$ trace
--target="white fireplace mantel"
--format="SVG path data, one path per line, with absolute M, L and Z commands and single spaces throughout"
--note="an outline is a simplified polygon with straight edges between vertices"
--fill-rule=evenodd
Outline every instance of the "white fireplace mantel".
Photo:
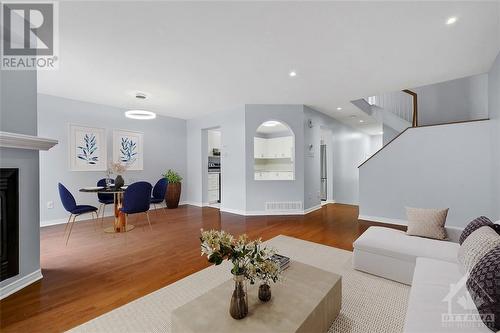
M 0 147 L 11 148 L 25 149 L 36 150 L 48 150 L 57 144 L 59 144 L 57 140 L 22 134 L 16 133 L 6 132 L 0 131 Z

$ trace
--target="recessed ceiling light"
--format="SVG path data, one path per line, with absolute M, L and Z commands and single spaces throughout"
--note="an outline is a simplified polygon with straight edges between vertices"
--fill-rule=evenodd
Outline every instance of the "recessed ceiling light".
M 281 124 L 277 121 L 267 121 L 262 124 L 262 125 L 266 127 L 274 127 L 278 125 L 279 124 Z
M 337 107 L 336 110 L 340 111 L 341 109 L 342 111 L 342 107 Z
M 447 25 L 451 25 L 457 22 L 457 17 L 449 17 L 446 22 Z
M 290 77 L 294 77 L 297 76 L 297 73 L 294 71 L 290 71 L 289 74 Z
M 361 119 L 361 120 L 358 121 L 361 123 L 363 123 L 365 121 Z
M 125 112 L 125 116 L 128 118 L 132 119 L 145 120 L 154 119 L 156 118 L 156 114 L 154 112 L 143 110 L 129 110 Z

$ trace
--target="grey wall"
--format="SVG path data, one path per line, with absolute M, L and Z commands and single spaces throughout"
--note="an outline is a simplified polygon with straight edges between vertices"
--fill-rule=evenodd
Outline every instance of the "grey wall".
M 488 74 L 482 74 L 420 87 L 412 88 L 418 95 L 419 125 L 427 125 L 468 120 L 479 119 L 488 117 Z
M 376 155 L 360 169 L 360 216 L 369 220 L 406 224 L 405 206 L 427 208 L 450 208 L 448 216 L 447 224 L 463 227 L 472 219 L 481 215 L 492 216 L 493 208 L 489 199 L 491 180 L 490 121 L 483 121 L 459 124 L 416 128 L 407 131 Z
M 40 198 L 39 205 L 42 225 L 65 222 L 68 215 L 60 201 L 57 186 L 58 182 L 63 183 L 73 194 L 79 204 L 86 204 L 97 205 L 97 199 L 95 195 L 77 192 L 79 188 L 87 186 L 95 186 L 97 180 L 105 176 L 105 171 L 70 171 L 68 157 L 69 124 L 106 128 L 108 163 L 112 160 L 112 129 L 121 129 L 144 132 L 144 162 L 142 171 L 128 171 L 123 175 L 126 183 L 142 180 L 146 180 L 154 184 L 167 169 L 171 168 L 179 172 L 182 176 L 186 178 L 186 121 L 181 119 L 159 116 L 153 120 L 135 120 L 126 118 L 123 114 L 124 110 L 113 107 L 39 94 L 38 99 L 38 131 L 40 136 L 52 138 L 59 140 L 59 144 L 49 151 L 40 153 Z M 53 201 L 54 209 L 47 209 L 47 201 Z M 186 196 L 183 192 L 181 200 Z M 112 209 L 108 207 L 108 214 Z
M 491 124 L 490 134 L 491 140 L 492 169 L 491 196 L 493 211 L 493 218 L 500 220 L 500 53 L 496 59 L 488 75 L 489 85 L 489 116 Z
M 0 167 L 20 168 L 20 180 L 19 197 L 20 201 L 19 212 L 20 223 L 19 227 L 20 247 L 20 274 L 0 282 L 0 288 L 13 283 L 40 269 L 40 244 L 38 203 L 39 199 L 39 155 L 38 151 L 0 148 Z M 35 71 L 0 71 L 0 89 L 1 93 L 0 114 L 0 130 L 31 135 L 37 135 L 37 116 L 36 112 L 37 104 L 37 80 Z
M 383 145 L 385 145 L 387 144 L 396 137 L 399 133 L 397 131 L 386 125 L 383 125 Z
M 207 142 L 206 133 L 207 129 L 220 127 L 222 144 L 221 151 L 221 210 L 240 212 L 245 211 L 245 130 L 244 121 L 245 115 L 243 106 L 230 110 L 216 113 L 187 121 L 187 187 L 186 196 L 188 203 L 196 205 L 204 204 L 204 193 L 207 187 L 207 153 L 206 146 Z
M 253 105 L 245 105 L 245 125 L 246 175 L 246 209 L 247 213 L 261 213 L 265 211 L 265 202 L 296 201 L 304 202 L 304 157 L 304 120 L 303 105 Z M 254 138 L 257 128 L 264 122 L 269 120 L 276 120 L 287 124 L 294 133 L 295 141 L 295 180 L 281 180 L 259 181 L 254 179 Z

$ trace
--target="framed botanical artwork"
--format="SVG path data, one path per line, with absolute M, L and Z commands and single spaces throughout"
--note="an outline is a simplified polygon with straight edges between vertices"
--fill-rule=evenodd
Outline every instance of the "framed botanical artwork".
M 69 124 L 69 159 L 70 169 L 73 171 L 104 171 L 107 167 L 106 132 L 105 128 L 98 128 Z
M 125 164 L 128 170 L 143 170 L 143 133 L 124 130 L 113 130 L 113 161 Z

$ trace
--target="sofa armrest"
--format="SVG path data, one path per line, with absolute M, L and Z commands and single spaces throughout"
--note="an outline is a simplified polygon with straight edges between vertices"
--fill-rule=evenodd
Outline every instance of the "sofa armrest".
M 447 226 L 445 227 L 447 235 L 449 241 L 456 243 L 460 242 L 459 241 L 460 236 L 463 230 L 463 228 L 451 226 Z

